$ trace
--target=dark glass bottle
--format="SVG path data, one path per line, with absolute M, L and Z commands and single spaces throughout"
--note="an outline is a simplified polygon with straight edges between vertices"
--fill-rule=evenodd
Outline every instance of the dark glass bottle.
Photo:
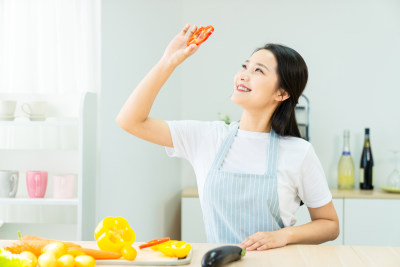
M 371 147 L 370 140 L 370 135 L 369 128 L 365 128 L 365 136 L 363 150 L 361 158 L 360 169 L 360 189 L 365 190 L 372 190 L 373 188 L 373 164 L 374 166 Z

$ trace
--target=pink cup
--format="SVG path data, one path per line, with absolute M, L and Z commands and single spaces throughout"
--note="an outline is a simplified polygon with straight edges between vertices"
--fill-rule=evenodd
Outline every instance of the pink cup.
M 26 180 L 27 184 L 28 194 L 31 198 L 43 198 L 46 192 L 48 175 L 47 171 L 27 171 L 26 174 Z
M 65 174 L 63 175 L 54 175 L 53 178 L 53 198 L 73 198 L 74 196 L 75 180 L 75 175 L 73 174 Z

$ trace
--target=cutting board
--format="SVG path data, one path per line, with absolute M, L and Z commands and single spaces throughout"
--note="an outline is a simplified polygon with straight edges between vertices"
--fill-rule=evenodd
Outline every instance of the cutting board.
M 168 257 L 158 251 L 155 251 L 150 248 L 145 248 L 147 249 L 138 250 L 137 258 L 133 261 L 123 260 L 97 260 L 96 265 L 131 265 L 154 266 L 167 266 L 186 265 L 190 264 L 192 258 L 192 254 L 193 248 L 185 258 L 176 258 Z

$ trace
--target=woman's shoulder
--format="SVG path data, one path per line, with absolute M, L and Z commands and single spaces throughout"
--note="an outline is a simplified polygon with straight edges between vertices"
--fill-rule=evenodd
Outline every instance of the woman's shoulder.
M 304 139 L 299 137 L 289 136 L 279 136 L 279 139 L 282 144 L 299 149 L 303 149 L 307 150 L 310 148 L 311 144 L 310 142 Z
M 312 149 L 312 144 L 308 141 L 302 138 L 290 136 L 280 136 L 279 139 L 280 143 L 279 146 L 282 153 L 291 155 L 291 157 L 296 157 L 300 162 L 306 156 L 310 149 Z
M 214 134 L 221 137 L 225 136 L 230 131 L 235 127 L 236 127 L 237 122 L 233 122 L 229 124 L 227 124 L 223 121 L 207 121 L 209 122 L 205 122 L 205 127 L 207 127 L 207 131 L 211 134 Z
M 196 133 L 201 135 L 205 134 L 210 135 L 224 135 L 228 132 L 234 127 L 236 122 L 231 123 L 229 125 L 222 121 L 210 121 L 190 120 L 177 120 L 173 121 L 167 121 L 168 125 L 172 128 L 177 129 L 187 132 L 191 132 Z

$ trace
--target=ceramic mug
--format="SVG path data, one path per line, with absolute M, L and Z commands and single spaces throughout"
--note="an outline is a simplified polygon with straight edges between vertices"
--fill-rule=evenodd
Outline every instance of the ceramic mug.
M 51 178 L 53 178 L 53 198 L 73 198 L 74 196 L 75 180 L 76 175 L 72 174 L 66 174 L 62 175 L 55 175 Z
M 0 120 L 13 120 L 15 119 L 15 115 L 16 101 L 0 101 Z
M 38 121 L 42 121 L 45 120 L 46 116 L 47 102 L 43 101 L 34 101 L 32 102 L 27 102 L 22 104 L 21 109 L 25 115 L 27 115 L 30 120 Z
M 26 180 L 28 192 L 28 195 L 32 198 L 43 198 L 46 192 L 47 186 L 48 175 L 47 171 L 27 171 L 26 174 Z
M 19 175 L 18 171 L 10 170 L 0 170 L 0 198 L 14 198 L 16 195 L 18 187 L 18 181 Z

